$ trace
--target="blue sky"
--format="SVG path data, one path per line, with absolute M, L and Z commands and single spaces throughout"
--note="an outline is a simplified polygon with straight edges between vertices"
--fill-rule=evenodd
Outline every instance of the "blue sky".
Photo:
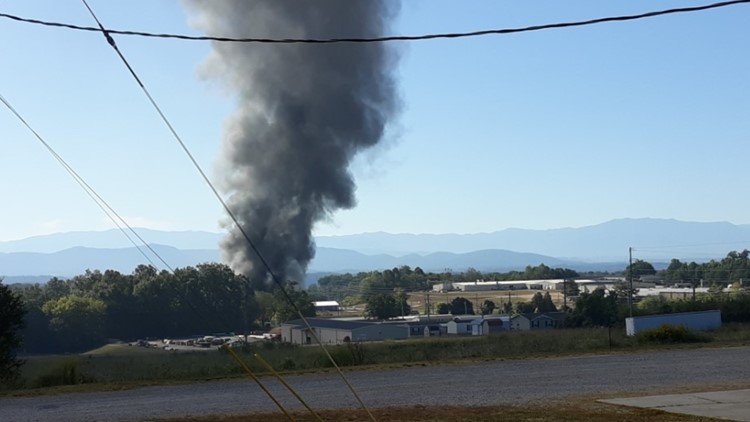
M 357 158 L 351 168 L 357 183 L 357 208 L 337 212 L 315 229 L 321 235 L 368 232 L 455 233 L 487 232 L 512 227 L 540 229 L 584 226 L 624 217 L 676 218 L 681 220 L 750 223 L 747 164 L 750 153 L 750 25 L 750 4 L 716 10 L 620 23 L 501 36 L 397 44 L 402 58 L 396 70 L 404 109 L 384 143 Z M 132 226 L 176 230 L 218 230 L 222 210 L 101 35 L 0 21 L 2 64 L 0 71 L 0 91 L 34 127 Z M 0 108 L 0 217 L 0 241 L 52 232 L 105 229 L 113 225 L 33 137 L 4 108 Z M 233 110 L 233 97 L 216 82 L 199 78 L 197 69 L 211 49 L 210 43 L 118 37 L 118 44 L 204 168 L 214 176 L 224 121 Z M 706 3 L 698 1 L 624 2 L 582 1 L 504 1 L 410 0 L 404 3 L 393 34 L 414 34 L 512 27 L 632 13 Z M 104 24 L 112 28 L 195 34 L 179 1 L 89 1 Z M 0 0 L 0 12 L 91 26 L 85 7 L 76 0 Z

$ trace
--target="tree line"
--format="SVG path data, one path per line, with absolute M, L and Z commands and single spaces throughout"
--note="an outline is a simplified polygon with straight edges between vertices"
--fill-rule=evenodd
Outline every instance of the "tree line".
M 711 260 L 701 264 L 694 262 L 686 263 L 676 259 L 672 259 L 668 267 L 659 273 L 667 283 L 685 283 L 698 284 L 702 280 L 705 285 L 719 285 L 723 287 L 734 285 L 734 287 L 744 287 L 750 285 L 750 252 L 746 249 L 740 252 L 736 251 L 729 252 L 726 257 L 720 260 Z
M 129 341 L 140 338 L 176 337 L 229 332 L 244 333 L 266 326 L 270 322 L 280 322 L 297 318 L 296 312 L 279 289 L 272 285 L 254 284 L 225 265 L 216 263 L 207 263 L 192 267 L 178 268 L 172 273 L 141 264 L 130 275 L 111 270 L 86 272 L 67 280 L 53 278 L 44 284 L 0 286 L 0 361 L 13 362 L 17 349 L 26 354 L 72 352 L 90 349 L 113 339 Z M 307 317 L 315 314 L 311 300 L 333 299 L 366 304 L 366 316 L 381 319 L 410 314 L 407 292 L 431 289 L 433 283 L 441 281 L 567 279 L 579 277 L 574 270 L 541 266 L 528 266 L 522 271 L 482 273 L 471 267 L 464 272 L 426 272 L 419 268 L 404 266 L 386 270 L 326 276 L 306 291 L 292 283 L 286 287 L 290 297 Z M 724 321 L 750 321 L 750 294 L 743 292 L 750 282 L 750 251 L 731 251 L 725 258 L 700 264 L 673 259 L 665 270 L 657 272 L 649 262 L 637 260 L 620 274 L 637 278 L 647 275 L 656 275 L 667 283 L 706 283 L 712 286 L 709 294 L 680 300 L 648 298 L 635 304 L 635 315 L 714 309 L 721 309 Z M 573 283 L 565 289 L 568 296 L 577 296 L 574 309 L 570 309 L 569 326 L 584 326 L 621 324 L 628 311 L 627 298 L 635 293 L 624 284 L 611 292 L 601 290 L 578 294 Z M 548 294 L 539 293 L 528 302 L 494 304 L 491 300 L 480 305 L 479 313 L 542 312 L 556 310 Z M 451 303 L 437 304 L 448 313 L 475 313 L 473 304 L 466 299 L 458 298 Z M 737 294 L 720 294 L 728 286 Z
M 570 279 L 580 276 L 576 271 L 565 268 L 553 268 L 541 264 L 537 266 L 527 266 L 524 271 L 494 272 L 481 272 L 473 268 L 469 268 L 463 272 L 446 271 L 442 272 L 425 272 L 419 266 L 413 269 L 407 265 L 381 271 L 376 271 L 327 275 L 319 279 L 316 285 L 311 286 L 308 290 L 309 294 L 317 300 L 335 300 L 351 304 L 367 302 L 369 297 L 375 295 L 386 295 L 396 291 L 404 291 L 409 292 L 431 290 L 433 284 L 446 281 L 453 282 L 467 282 L 479 280 L 494 280 L 499 281 L 549 279 Z
M 219 333 L 246 333 L 260 328 L 267 322 L 293 319 L 298 314 L 274 285 L 252 285 L 246 277 L 236 273 L 224 264 L 207 263 L 192 267 L 178 268 L 172 273 L 144 265 L 138 266 L 130 275 L 111 270 L 86 272 L 66 280 L 53 278 L 44 284 L 19 284 L 9 286 L 23 304 L 25 313 L 21 351 L 29 354 L 71 352 L 87 350 L 113 339 L 131 341 L 140 338 L 178 337 Z M 314 315 L 314 308 L 306 292 L 290 283 L 286 290 L 307 317 Z

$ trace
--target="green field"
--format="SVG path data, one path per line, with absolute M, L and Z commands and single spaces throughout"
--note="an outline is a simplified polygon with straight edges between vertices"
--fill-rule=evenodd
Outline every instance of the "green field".
M 567 329 L 505 333 L 484 337 L 436 337 L 407 340 L 332 346 L 329 350 L 339 365 L 346 368 L 357 367 L 361 369 L 436 364 L 476 360 L 515 359 L 595 353 L 621 353 L 636 350 L 670 347 L 712 347 L 750 344 L 750 325 L 734 324 L 701 336 L 697 342 L 681 343 L 679 338 L 662 344 L 657 341 L 626 337 L 622 329 Z M 44 394 L 57 391 L 84 391 L 118 389 L 136 386 L 185 382 L 236 377 L 244 375 L 238 365 L 226 351 L 169 351 L 116 344 L 111 344 L 81 355 L 27 357 L 20 382 L 12 388 L 0 389 L 1 394 Z M 264 374 L 265 370 L 252 356 L 258 352 L 276 369 L 283 372 L 331 371 L 331 364 L 319 347 L 271 343 L 257 343 L 236 350 L 246 364 L 256 373 Z

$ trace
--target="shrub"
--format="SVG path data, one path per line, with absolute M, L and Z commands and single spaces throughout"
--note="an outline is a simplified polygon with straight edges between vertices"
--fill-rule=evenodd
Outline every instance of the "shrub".
M 80 362 L 78 359 L 68 359 L 54 366 L 47 371 L 32 382 L 33 387 L 48 387 L 64 385 L 73 385 L 96 382 L 94 378 L 81 373 L 79 366 Z
M 638 333 L 636 337 L 640 343 L 654 343 L 663 344 L 688 343 L 709 342 L 710 338 L 703 334 L 697 333 L 688 329 L 684 326 L 677 326 L 665 324 L 656 328 Z
M 287 357 L 282 361 L 281 365 L 281 369 L 284 370 L 292 370 L 296 369 L 296 365 L 295 361 L 291 358 Z

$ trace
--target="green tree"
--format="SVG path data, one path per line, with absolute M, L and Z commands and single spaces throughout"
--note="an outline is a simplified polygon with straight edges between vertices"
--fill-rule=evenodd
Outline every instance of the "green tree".
M 529 302 L 516 302 L 515 307 L 515 312 L 520 314 L 525 313 L 534 313 L 537 308 L 535 307 L 533 303 Z
M 469 282 L 473 282 L 475 281 L 482 280 L 483 276 L 481 272 L 476 269 L 472 267 L 469 267 L 464 273 L 463 275 L 465 280 Z
M 503 313 L 506 314 L 510 315 L 513 311 L 513 306 L 512 302 L 508 301 L 509 302 L 503 302 L 502 307 Z
M 70 294 L 70 287 L 67 282 L 56 277 L 52 277 L 46 284 L 44 287 L 45 298 L 46 298 L 44 302 L 54 299 L 58 299 L 67 295 Z M 44 304 L 42 303 L 40 306 Z
M 66 351 L 83 351 L 99 345 L 106 339 L 105 326 L 106 305 L 102 300 L 93 298 L 70 295 L 61 298 L 47 302 L 41 310 L 50 317 L 50 326 L 57 335 L 58 341 Z
M 481 314 L 484 315 L 488 315 L 493 313 L 496 308 L 496 304 L 492 301 L 490 300 L 486 300 L 482 303 L 481 310 Z
M 652 264 L 646 261 L 642 260 L 636 259 L 633 263 L 625 268 L 624 273 L 626 277 L 630 277 L 632 275 L 633 279 L 636 280 L 643 276 L 654 275 L 656 274 L 656 271 Z
M 664 280 L 668 283 L 680 283 L 688 281 L 692 281 L 688 273 L 688 269 L 686 264 L 677 259 L 672 259 L 669 265 L 663 272 Z
M 285 287 L 286 296 L 279 287 L 274 290 L 274 298 L 275 302 L 273 319 L 278 323 L 291 320 L 298 319 L 299 315 L 297 311 L 290 301 L 294 303 L 304 317 L 315 317 L 315 308 L 306 291 L 298 288 L 296 282 L 288 282 Z
M 273 294 L 269 292 L 257 291 L 255 294 L 255 298 L 257 305 L 258 303 L 259 314 L 258 318 L 262 326 L 263 325 L 274 320 L 275 314 L 276 301 Z
M 563 290 L 564 294 L 568 297 L 574 297 L 580 295 L 580 288 L 575 280 L 569 279 L 565 279 L 563 282 Z
M 630 299 L 634 304 L 637 300 L 638 288 L 630 288 L 629 282 L 617 282 L 614 286 L 614 291 L 620 303 L 628 303 L 628 296 L 630 296 Z
M 543 296 L 541 292 L 536 292 L 532 298 L 531 303 L 533 308 L 533 312 L 553 312 L 558 311 L 552 300 L 551 295 L 547 291 Z
M 646 315 L 659 314 L 663 314 L 672 313 L 673 311 L 671 304 L 671 301 L 663 296 L 659 295 L 660 296 L 650 296 L 645 298 L 637 304 L 637 309 L 640 314 Z
M 451 314 L 456 315 L 474 315 L 473 305 L 471 301 L 465 298 L 461 297 L 456 297 L 450 302 L 451 308 Z
M 21 331 L 24 326 L 24 316 L 26 312 L 21 297 L 13 292 L 6 285 L 2 284 L 2 279 L 0 279 L 0 382 L 10 381 L 16 378 L 24 361 L 17 359 L 16 353 L 22 342 L 22 338 Z
M 398 315 L 403 316 L 410 315 L 411 311 L 411 307 L 408 303 L 408 294 L 402 289 L 396 289 L 394 296 L 396 300 L 398 309 L 400 311 Z
M 518 278 L 527 280 L 571 278 L 578 277 L 579 275 L 576 271 L 565 268 L 551 268 L 542 263 L 538 266 L 535 267 L 531 266 L 526 267 L 523 273 L 519 274 Z
M 585 292 L 581 294 L 576 302 L 575 308 L 571 320 L 574 326 L 580 326 L 589 327 L 598 326 L 610 326 L 616 322 L 618 317 L 618 301 L 617 294 L 613 292 L 606 293 L 603 288 L 598 288 L 590 293 Z
M 557 308 L 553 301 L 549 292 L 545 292 L 543 296 L 542 305 L 540 309 L 540 312 L 556 312 Z
M 452 310 L 451 305 L 450 303 L 439 303 L 436 307 L 436 313 L 444 315 L 445 314 L 450 314 Z
M 369 297 L 366 303 L 365 311 L 365 315 L 369 318 L 381 320 L 389 319 L 404 314 L 408 314 L 410 311 L 409 305 L 405 303 L 404 298 L 394 294 L 376 294 Z

